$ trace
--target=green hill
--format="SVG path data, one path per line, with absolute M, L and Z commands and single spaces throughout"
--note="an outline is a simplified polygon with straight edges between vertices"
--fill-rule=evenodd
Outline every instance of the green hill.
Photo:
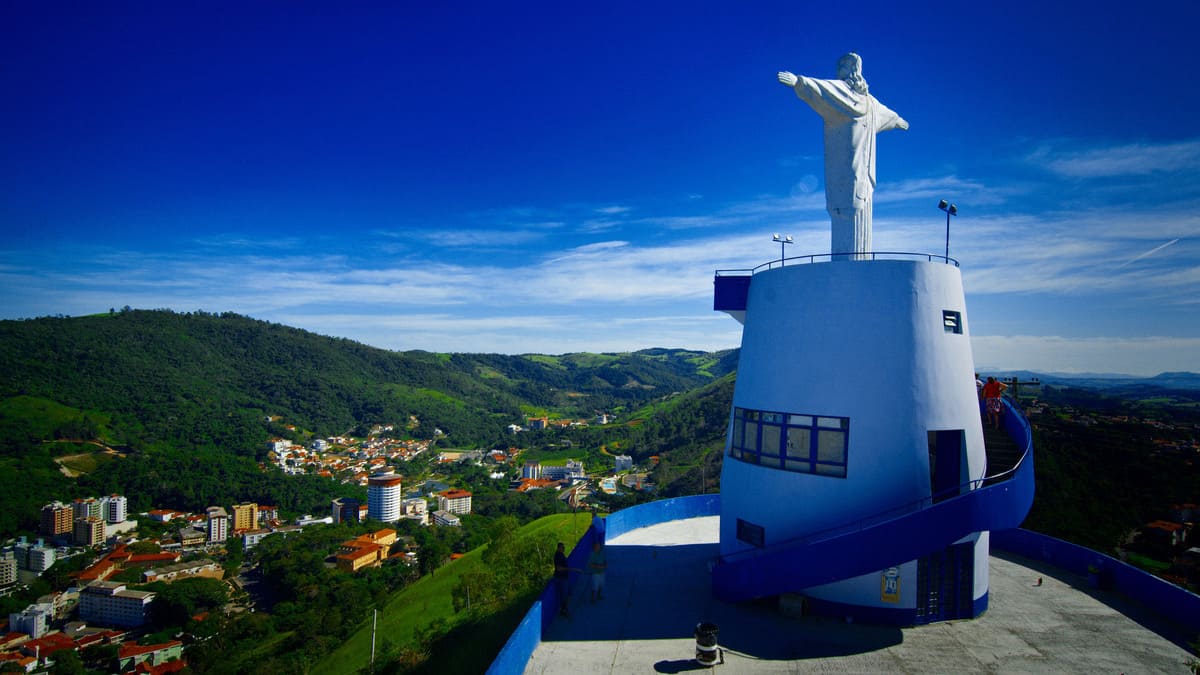
M 590 418 L 598 411 L 627 412 L 727 376 L 736 363 L 736 352 L 707 353 L 673 349 L 653 349 L 630 353 L 542 355 L 450 354 L 389 351 L 232 314 L 126 310 L 85 317 L 0 321 L 0 470 L 20 471 L 27 479 L 18 489 L 0 494 L 0 535 L 33 530 L 39 506 L 51 500 L 112 492 L 129 493 L 134 510 L 157 506 L 189 509 L 247 499 L 276 504 L 292 513 L 326 509 L 335 487 L 304 476 L 294 479 L 262 473 L 257 464 L 267 456 L 267 439 L 283 437 L 305 444 L 314 437 L 351 433 L 361 435 L 376 424 L 398 424 L 404 435 L 457 448 L 507 447 L 514 439 L 505 432 L 508 424 L 524 424 L 529 410 L 564 418 Z M 66 442 L 94 441 L 120 452 L 120 459 L 89 457 L 90 449 Z M 62 466 L 82 477 L 68 480 L 54 458 L 79 454 Z M 570 436 L 578 442 L 591 442 L 579 432 Z
M 384 602 L 379 612 L 376 633 L 377 665 L 403 660 L 409 667 L 421 665 L 422 657 L 429 661 L 428 666 L 442 672 L 481 672 L 486 669 L 529 608 L 533 597 L 523 596 L 516 602 L 492 608 L 484 621 L 453 610 L 452 591 L 464 575 L 483 566 L 484 547 L 470 552 L 398 592 Z M 590 525 L 590 514 L 546 516 L 522 527 L 516 535 L 521 539 L 545 542 L 544 566 L 548 582 L 554 541 L 564 541 L 570 550 Z M 368 666 L 371 652 L 371 624 L 369 620 L 340 646 L 315 664 L 311 672 L 315 675 L 349 675 L 362 671 Z M 449 636 L 455 629 L 464 630 L 469 626 L 470 640 L 462 641 Z

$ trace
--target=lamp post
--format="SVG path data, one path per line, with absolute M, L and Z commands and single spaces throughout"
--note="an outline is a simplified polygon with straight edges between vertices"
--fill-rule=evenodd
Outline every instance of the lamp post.
M 950 220 L 951 216 L 956 216 L 958 212 L 956 204 L 950 204 L 944 199 L 939 201 L 938 208 L 946 212 L 946 234 L 945 257 L 947 263 L 949 263 L 948 250 L 949 252 L 949 242 Z
M 775 232 L 772 241 L 780 243 L 781 249 L 781 266 L 784 266 L 785 254 L 785 245 L 794 243 L 793 237 L 790 235 L 781 235 Z

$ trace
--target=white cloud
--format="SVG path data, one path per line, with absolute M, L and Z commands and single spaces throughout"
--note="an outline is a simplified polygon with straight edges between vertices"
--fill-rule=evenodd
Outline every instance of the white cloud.
M 1200 372 L 1200 338 L 1168 337 L 1149 337 L 1127 338 L 1097 337 L 1074 338 L 1055 336 L 1012 335 L 1008 336 L 972 336 L 971 340 L 977 371 L 1022 369 L 1049 372 L 1074 373 L 1095 372 L 1149 376 L 1168 371 L 1183 371 Z
M 1094 178 L 1139 175 L 1200 169 L 1200 139 L 1164 143 L 1137 143 L 1074 151 L 1063 151 L 1044 146 L 1027 157 L 1030 162 L 1064 176 L 1076 178 Z

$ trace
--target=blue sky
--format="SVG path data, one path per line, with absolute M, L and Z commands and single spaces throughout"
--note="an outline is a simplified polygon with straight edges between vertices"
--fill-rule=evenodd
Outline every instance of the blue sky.
M 720 349 L 739 345 L 740 325 L 710 308 L 713 269 L 749 267 L 778 256 L 773 231 L 794 236 L 789 255 L 829 252 L 829 226 L 823 199 L 821 121 L 774 77 L 778 70 L 831 78 L 840 54 L 858 51 L 873 94 L 908 120 L 912 129 L 880 135 L 874 249 L 941 253 L 946 243 L 942 198 L 958 203 L 949 251 L 962 265 L 975 358 L 979 368 L 1144 374 L 1200 368 L 1200 51 L 1194 42 L 1200 4 L 1190 0 L 1117 11 L 1102 3 L 943 3 L 857 3 L 853 14 L 830 3 L 434 3 L 143 3 L 5 3 L 0 14 L 0 289 L 0 318 L 90 314 L 124 306 L 239 313 L 391 349 L 519 353 L 629 350 L 655 346 Z

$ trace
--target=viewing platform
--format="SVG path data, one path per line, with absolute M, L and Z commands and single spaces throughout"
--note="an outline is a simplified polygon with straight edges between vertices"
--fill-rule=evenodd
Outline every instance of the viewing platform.
M 700 621 L 719 625 L 718 643 L 726 661 L 713 672 L 742 673 L 857 672 L 1074 672 L 1183 673 L 1190 654 L 1181 643 L 1185 630 L 1117 592 L 1089 588 L 1087 577 L 1006 551 L 994 551 L 990 559 L 991 599 L 988 611 L 976 619 L 905 628 L 849 623 L 833 618 L 791 616 L 781 611 L 777 601 L 725 603 L 711 595 L 709 566 L 717 554 L 718 517 L 710 516 L 665 522 L 625 533 L 608 542 L 607 597 L 591 605 L 585 579 L 575 582 L 571 618 L 555 617 L 523 672 L 536 675 L 595 673 L 674 673 L 703 670 L 694 660 L 694 630 Z
M 1200 633 L 1200 597 L 1109 556 L 1057 539 L 1022 529 L 993 529 L 987 562 L 990 586 L 987 610 L 975 618 L 907 626 L 870 623 L 827 612 L 811 613 L 804 593 L 762 596 L 755 599 L 722 597 L 720 571 L 737 568 L 743 555 L 722 558 L 719 543 L 720 493 L 650 502 L 598 518 L 570 556 L 570 566 L 582 569 L 595 538 L 606 540 L 608 564 L 605 598 L 591 603 L 587 577 L 573 573 L 570 617 L 560 617 L 553 584 L 536 601 L 488 673 L 554 674 L 651 672 L 674 673 L 705 669 L 695 659 L 697 624 L 714 624 L 727 673 L 846 672 L 1184 672 L 1191 655 L 1186 644 Z M 1009 402 L 1004 431 L 989 433 L 989 470 L 970 492 L 857 523 L 812 538 L 761 549 L 766 567 L 748 572 L 767 575 L 788 559 L 787 574 L 849 574 L 842 559 L 819 552 L 828 541 L 861 544 L 860 558 L 879 554 L 861 541 L 862 533 L 889 538 L 888 526 L 903 529 L 922 519 L 958 512 L 967 518 L 991 510 L 994 500 L 1024 499 L 1034 464 L 1026 420 Z

